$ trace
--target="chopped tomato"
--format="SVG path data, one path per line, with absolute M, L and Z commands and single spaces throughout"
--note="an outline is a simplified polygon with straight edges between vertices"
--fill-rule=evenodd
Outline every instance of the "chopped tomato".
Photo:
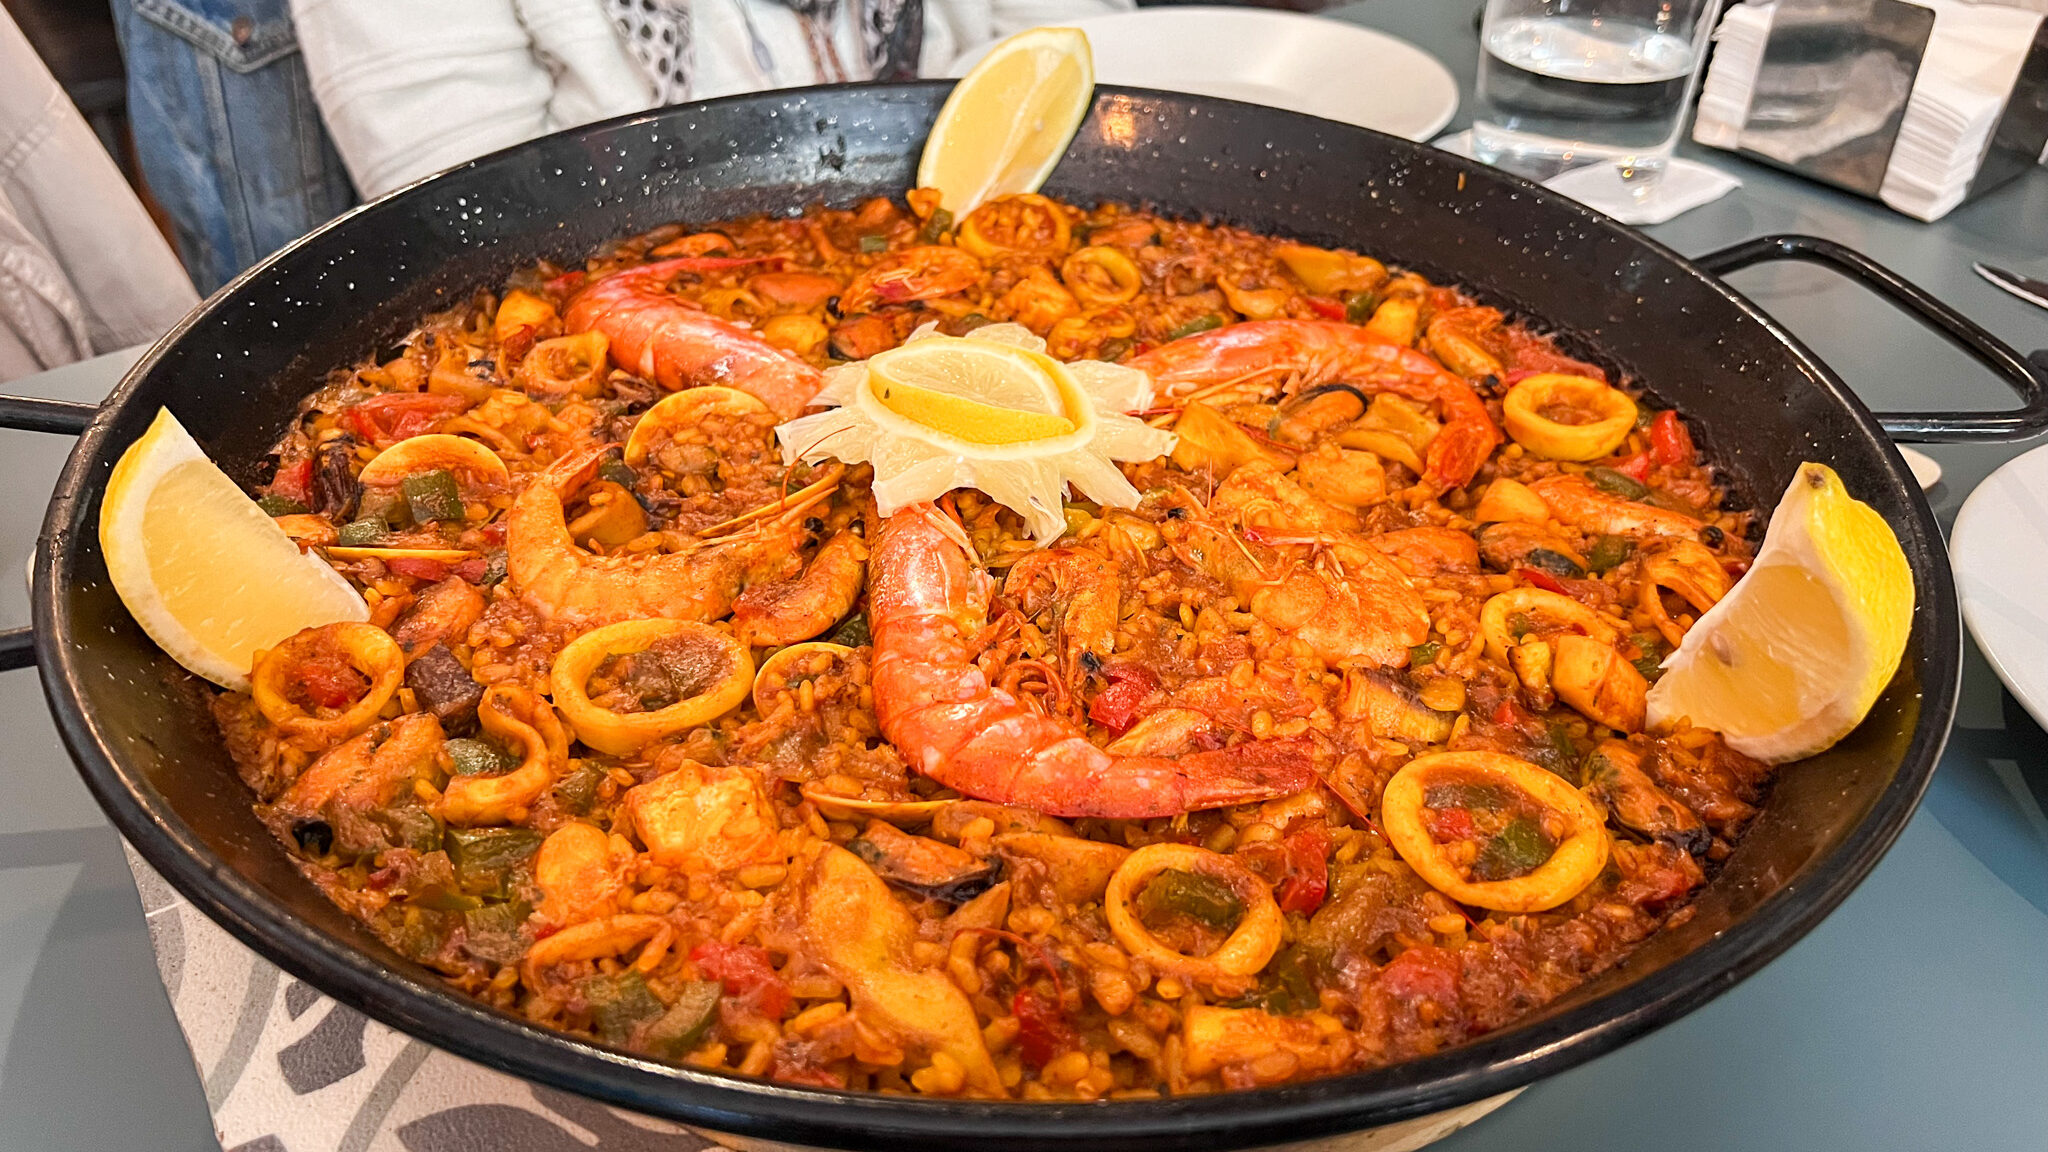
M 305 506 L 312 505 L 311 483 L 314 467 L 312 459 L 307 457 L 290 464 L 280 466 L 270 487 L 271 494 L 287 498 Z
M 1432 809 L 1428 822 L 1428 829 L 1432 836 L 1441 842 L 1473 839 L 1476 835 L 1476 829 L 1468 809 L 1462 808 Z
M 454 566 L 451 571 L 469 583 L 476 584 L 482 582 L 488 571 L 488 561 L 483 557 L 473 557 Z
M 1427 999 L 1445 1007 L 1455 1006 L 1458 1000 L 1462 966 L 1457 957 L 1445 950 L 1431 945 L 1424 945 L 1406 950 L 1380 970 L 1381 985 L 1391 994 L 1404 1001 Z
M 1327 828 L 1317 822 L 1288 835 L 1284 840 L 1290 872 L 1277 891 L 1277 903 L 1282 912 L 1311 914 L 1321 907 L 1328 891 L 1328 855 L 1330 844 Z
M 332 708 L 342 707 L 359 698 L 368 687 L 365 677 L 342 655 L 330 652 L 318 654 L 303 660 L 298 667 L 300 689 L 309 702 L 319 707 Z
M 421 558 L 391 558 L 384 561 L 387 569 L 398 575 L 410 577 L 426 582 L 438 582 L 446 578 L 451 568 L 446 562 Z
M 1614 470 L 1623 474 L 1641 483 L 1647 480 L 1651 464 L 1651 456 L 1647 453 L 1639 453 L 1624 460 L 1614 466 Z
M 1019 1023 L 1018 1043 L 1024 1059 L 1034 1067 L 1042 1067 L 1061 1053 L 1076 1048 L 1079 1043 L 1078 1035 L 1055 1001 L 1031 988 L 1019 990 L 1013 999 L 1012 1011 Z
M 1344 303 L 1329 298 L 1311 295 L 1304 297 L 1305 302 L 1319 316 L 1325 319 L 1340 321 L 1346 319 L 1346 307 Z
M 1104 675 L 1112 682 L 1096 696 L 1089 709 L 1090 718 L 1119 736 L 1134 724 L 1138 716 L 1138 708 L 1160 686 L 1157 676 L 1148 669 L 1136 664 L 1117 664 L 1104 668 Z
M 387 393 L 345 409 L 343 417 L 359 437 L 381 447 L 428 432 L 436 423 L 467 408 L 470 401 L 458 396 L 421 393 Z
M 1675 410 L 1664 410 L 1651 420 L 1649 435 L 1656 463 L 1672 467 L 1689 465 L 1695 460 L 1695 449 L 1689 433 L 1679 419 Z
M 1526 566 L 1520 566 L 1515 569 L 1515 574 L 1527 583 L 1538 588 L 1560 594 L 1568 594 L 1566 588 L 1555 578 L 1541 570 Z
M 722 982 L 727 996 L 740 999 L 769 1019 L 779 1019 L 791 1004 L 792 994 L 775 969 L 765 949 L 753 946 L 707 942 L 692 950 L 690 958 L 704 975 Z

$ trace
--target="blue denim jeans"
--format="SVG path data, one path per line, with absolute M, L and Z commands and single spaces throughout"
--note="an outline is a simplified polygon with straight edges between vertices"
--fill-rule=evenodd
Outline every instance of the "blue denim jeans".
M 356 194 L 318 116 L 285 0 L 112 0 L 126 66 L 129 111 L 142 175 L 173 223 L 177 250 L 198 289 L 207 295 L 248 266 L 352 205 Z

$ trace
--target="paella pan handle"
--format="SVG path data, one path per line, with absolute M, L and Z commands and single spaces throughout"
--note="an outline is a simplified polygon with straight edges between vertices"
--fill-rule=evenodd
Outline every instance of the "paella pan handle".
M 1910 442 L 1997 442 L 2027 438 L 2048 427 L 2048 396 L 2044 396 L 2044 380 L 2048 380 L 2048 353 L 2035 353 L 2032 362 L 1983 328 L 1896 273 L 1852 249 L 1823 238 L 1795 234 L 1760 237 L 1700 257 L 1695 262 L 1718 276 L 1767 261 L 1789 260 L 1820 264 L 1851 278 L 1922 322 L 2000 377 L 2024 402 L 2018 409 L 1993 412 L 1877 412 L 1878 423 L 1896 440 Z
M 84 431 L 98 409 L 96 405 L 26 397 L 0 396 L 0 428 L 76 436 Z M 35 663 L 34 639 L 30 628 L 23 627 L 0 631 L 0 672 L 28 667 Z

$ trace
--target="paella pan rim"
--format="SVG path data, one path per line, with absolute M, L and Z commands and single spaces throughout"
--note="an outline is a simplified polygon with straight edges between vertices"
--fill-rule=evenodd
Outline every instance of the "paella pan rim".
M 1431 1056 L 1359 1073 L 1256 1090 L 1159 1100 L 1085 1103 L 958 1102 L 795 1087 L 660 1064 L 530 1024 L 470 1000 L 419 968 L 397 969 L 300 918 L 209 848 L 119 752 L 121 737 L 89 709 L 80 652 L 93 641 L 73 619 L 66 600 L 81 549 L 96 547 L 97 496 L 114 453 L 111 426 L 178 342 L 239 302 L 246 287 L 369 214 L 462 172 L 513 160 L 545 139 L 474 160 L 351 211 L 280 251 L 220 290 L 164 337 L 124 378 L 65 463 L 39 542 L 32 601 L 40 674 L 58 729 L 87 785 L 124 837 L 191 902 L 267 959 L 375 1019 L 471 1060 L 640 1111 L 738 1135 L 832 1147 L 947 1148 L 971 1140 L 991 1148 L 1220 1148 L 1285 1143 L 1394 1122 L 1496 1095 L 1592 1059 L 1709 1001 L 1781 954 L 1837 906 L 1880 860 L 1913 813 L 1946 741 L 1960 683 L 1961 633 L 1956 598 L 1931 510 L 1892 451 L 1886 479 L 1911 493 L 1909 523 L 1899 525 L 1920 591 L 1917 723 L 1892 776 L 1842 843 L 1757 903 L 1719 936 L 1614 991 L 1573 1002 Z M 1449 166 L 1467 179 L 1508 184 L 1551 213 L 1568 213 L 1584 231 L 1618 235 L 1659 266 L 1705 284 L 1778 343 L 1811 384 L 1849 412 L 1863 437 L 1886 443 L 1869 412 L 1801 343 L 1746 299 L 1661 244 L 1545 190 L 1482 166 L 1367 130 L 1225 100 L 1104 87 L 1097 99 L 1212 109 L 1269 122 L 1300 121 Z M 785 92 L 725 98 L 602 122 L 564 135 L 719 113 L 721 107 L 798 98 Z M 808 91 L 818 96 L 937 101 L 950 81 L 896 86 L 848 85 Z

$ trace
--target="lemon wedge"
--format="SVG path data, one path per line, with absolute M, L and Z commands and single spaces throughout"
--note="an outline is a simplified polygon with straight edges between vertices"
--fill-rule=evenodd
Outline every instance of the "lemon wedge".
M 1749 571 L 1726 596 L 1693 625 L 1648 696 L 1648 723 L 1654 729 L 1688 716 L 1693 724 L 1719 731 L 1734 749 L 1766 762 L 1781 763 L 1813 755 L 1842 739 L 1863 720 L 1900 665 L 1916 600 L 1912 573 L 1898 539 L 1878 512 L 1850 496 L 1834 471 L 1819 463 L 1803 463 L 1773 515 L 1765 539 Z
M 868 360 L 870 390 L 886 409 L 921 427 L 971 443 L 992 445 L 1017 444 L 1063 436 L 1076 431 L 1076 422 L 1065 414 L 1069 404 L 1062 394 L 1059 363 L 1025 349 L 968 340 L 918 340 Z
M 918 186 L 940 191 L 940 206 L 959 218 L 990 198 L 1037 191 L 1060 160 L 1089 108 L 1095 83 L 1092 53 L 1086 34 L 1075 28 L 1043 27 L 1020 32 L 996 46 L 958 83 L 940 111 L 926 142 L 917 173 Z
M 1175 437 L 1127 414 L 1149 403 L 1151 380 L 1143 371 L 1092 361 L 1065 364 L 1045 354 L 1043 341 L 1017 324 L 995 324 L 957 338 L 922 329 L 901 346 L 865 361 L 831 368 L 816 402 L 837 406 L 778 426 L 785 462 L 837 460 L 874 465 L 873 493 L 882 516 L 957 488 L 974 488 L 1020 514 L 1034 538 L 1046 543 L 1064 532 L 1063 501 L 1071 485 L 1105 506 L 1133 507 L 1140 496 L 1114 462 L 1153 459 L 1171 450 Z
M 297 546 L 205 453 L 167 409 L 161 411 L 145 434 L 124 452 L 108 479 L 99 520 L 100 543 L 116 591 L 146 634 L 184 667 L 222 687 L 246 691 L 254 654 L 304 629 L 334 622 L 367 620 L 368 608 L 357 590 L 319 558 L 301 554 Z

